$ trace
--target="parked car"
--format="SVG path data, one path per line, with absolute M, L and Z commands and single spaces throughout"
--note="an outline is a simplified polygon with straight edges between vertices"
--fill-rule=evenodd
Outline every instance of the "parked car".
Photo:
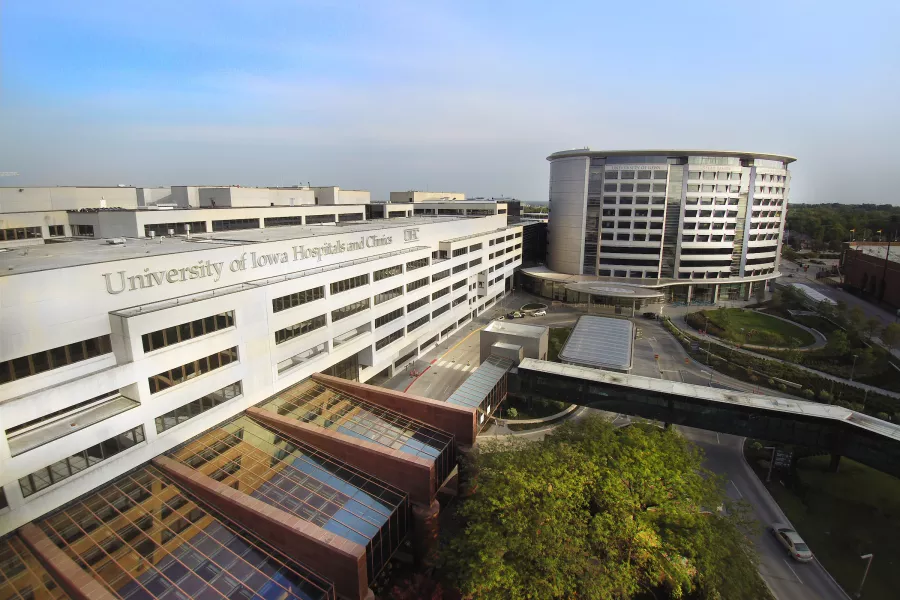
M 784 523 L 777 522 L 772 524 L 771 531 L 775 537 L 785 548 L 794 560 L 801 562 L 808 562 L 813 560 L 813 554 L 809 548 L 796 531 Z
M 524 318 L 525 315 L 522 313 L 518 311 L 515 311 L 511 314 L 513 314 L 513 318 Z
M 508 319 L 514 319 L 515 317 L 515 313 L 511 312 L 510 312 L 505 315 L 505 317 Z
M 642 317 L 653 320 L 657 319 L 657 313 L 653 312 L 644 312 Z
M 532 313 L 532 316 L 537 317 L 547 316 L 545 315 L 547 314 L 545 310 L 539 310 Z

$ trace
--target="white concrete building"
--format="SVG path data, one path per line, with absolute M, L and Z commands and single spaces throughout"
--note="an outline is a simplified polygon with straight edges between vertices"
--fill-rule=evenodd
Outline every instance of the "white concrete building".
M 557 152 L 551 155 L 549 236 L 547 272 L 578 277 L 575 281 L 616 282 L 663 290 L 671 299 L 716 301 L 721 290 L 731 295 L 747 296 L 754 290 L 761 290 L 765 282 L 778 276 L 779 252 L 790 187 L 788 165 L 796 159 L 786 156 L 743 152 L 671 150 L 598 151 L 586 149 Z M 541 270 L 535 270 L 532 275 L 543 278 Z
M 432 192 L 409 190 L 411 191 L 390 192 L 390 203 L 397 203 L 441 202 L 466 200 L 465 193 L 455 192 Z
M 268 216 L 291 206 L 258 208 L 254 214 L 247 208 L 69 213 L 75 227 L 87 226 L 79 218 L 97 218 L 95 236 L 130 228 L 125 240 L 87 239 L 0 251 L 0 536 L 73 499 L 318 371 L 364 381 L 403 368 L 511 289 L 513 271 L 522 261 L 522 226 L 508 226 L 506 215 L 493 214 L 477 218 L 432 216 L 343 223 L 338 212 L 330 224 L 269 227 Z M 262 228 L 218 232 L 214 225 L 201 234 L 148 237 L 141 230 L 162 214 L 171 223 L 210 222 L 246 211 Z M 307 224 L 313 212 L 329 209 L 362 212 L 363 206 L 295 206 Z

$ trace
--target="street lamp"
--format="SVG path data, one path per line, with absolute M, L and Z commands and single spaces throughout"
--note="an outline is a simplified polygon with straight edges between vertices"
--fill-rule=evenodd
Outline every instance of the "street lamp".
M 709 376 L 709 384 L 708 382 L 709 387 L 711 387 L 712 381 L 712 373 L 705 370 L 701 370 L 700 372 Z
M 769 449 L 772 451 L 770 461 L 769 469 L 767 474 L 766 483 L 769 483 L 771 480 L 771 476 L 773 468 L 774 462 L 775 453 L 777 448 L 773 446 L 774 447 L 766 447 L 763 449 Z
M 873 554 L 870 553 L 865 555 L 861 555 L 860 558 L 868 561 L 861 582 L 857 591 L 855 595 L 856 598 L 861 598 L 862 594 L 863 587 L 873 559 Z
M 849 381 L 853 382 L 853 378 L 855 371 L 855 365 L 858 358 L 858 354 L 854 354 L 853 357 L 853 362 L 850 376 Z

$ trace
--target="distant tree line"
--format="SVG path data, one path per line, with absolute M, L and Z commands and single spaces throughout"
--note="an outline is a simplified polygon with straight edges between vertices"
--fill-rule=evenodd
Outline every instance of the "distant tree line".
M 786 228 L 793 234 L 799 233 L 809 236 L 814 250 L 839 250 L 842 243 L 852 239 L 862 241 L 883 241 L 900 239 L 900 206 L 867 204 L 791 204 L 788 209 Z M 795 235 L 795 239 L 787 239 L 786 242 L 799 250 L 800 237 Z

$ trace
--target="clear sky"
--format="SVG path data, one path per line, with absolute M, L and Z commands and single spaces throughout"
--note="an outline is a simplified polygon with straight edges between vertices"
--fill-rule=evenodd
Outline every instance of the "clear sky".
M 372 190 L 374 199 L 385 199 L 390 190 L 423 189 L 536 200 L 547 199 L 549 154 L 561 149 L 708 148 L 747 150 L 795 155 L 792 201 L 900 203 L 895 146 L 900 138 L 900 2 L 763 1 L 605 2 L 374 0 L 370 2 L 156 0 L 152 2 L 5 0 L 0 9 L 0 171 L 19 171 L 19 177 L 0 179 L 0 185 L 139 185 L 202 184 L 283 185 L 306 183 Z

